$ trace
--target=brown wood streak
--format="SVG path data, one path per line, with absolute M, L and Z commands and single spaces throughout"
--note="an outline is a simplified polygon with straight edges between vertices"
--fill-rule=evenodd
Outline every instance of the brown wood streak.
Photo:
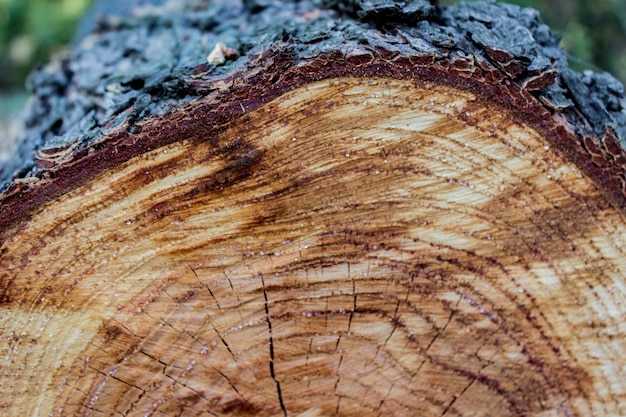
M 287 92 L 209 137 L 187 137 L 138 155 L 48 203 L 5 241 L 0 253 L 0 370 L 1 409 L 10 415 L 201 415 L 417 415 L 432 416 L 625 415 L 626 398 L 623 312 L 626 220 L 594 183 L 538 133 L 477 96 L 454 88 L 385 79 L 340 78 L 318 82 Z

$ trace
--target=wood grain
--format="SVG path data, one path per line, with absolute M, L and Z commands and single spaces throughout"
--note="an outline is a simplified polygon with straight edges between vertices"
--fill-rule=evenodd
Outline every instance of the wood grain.
M 454 88 L 379 78 L 339 78 L 313 83 L 286 93 L 227 126 L 222 132 L 206 138 L 186 138 L 137 156 L 50 202 L 17 227 L 0 249 L 0 409 L 2 415 L 56 415 L 377 416 L 626 416 L 626 355 L 624 317 L 626 258 L 624 253 L 625 219 L 588 177 L 551 147 L 548 140 L 493 104 Z

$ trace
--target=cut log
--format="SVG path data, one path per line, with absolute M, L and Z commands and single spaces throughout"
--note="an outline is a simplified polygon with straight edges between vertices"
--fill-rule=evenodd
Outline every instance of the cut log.
M 62 60 L 35 73 L 29 82 L 35 95 L 25 117 L 26 133 L 12 165 L 3 168 L 5 185 L 0 200 L 0 414 L 11 416 L 211 415 L 216 416 L 617 416 L 626 415 L 626 284 L 625 104 L 622 86 L 609 75 L 571 72 L 556 40 L 533 10 L 488 2 L 444 7 L 425 1 L 340 1 L 258 2 L 177 2 L 135 9 L 135 13 L 100 19 L 92 32 Z

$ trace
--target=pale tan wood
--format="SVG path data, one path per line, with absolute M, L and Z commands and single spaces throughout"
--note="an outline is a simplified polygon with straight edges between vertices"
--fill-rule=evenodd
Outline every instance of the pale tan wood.
M 48 204 L 15 231 L 1 248 L 0 281 L 5 289 L 0 307 L 0 414 L 12 416 L 118 415 L 463 416 L 626 416 L 626 356 L 624 315 L 626 259 L 624 255 L 625 219 L 586 176 L 549 146 L 547 140 L 491 104 L 454 89 L 395 80 L 346 78 L 318 82 L 285 94 L 202 143 L 184 140 L 136 157 Z

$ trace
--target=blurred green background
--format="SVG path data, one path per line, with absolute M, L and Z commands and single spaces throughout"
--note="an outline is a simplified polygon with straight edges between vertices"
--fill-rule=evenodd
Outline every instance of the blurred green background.
M 90 6 L 91 0 L 0 0 L 0 62 L 4 63 L 0 74 L 0 89 L 4 90 L 22 87 L 25 78 L 36 63 L 49 61 L 51 55 L 62 51 L 71 39 L 75 31 L 77 22 Z
M 3 64 L 0 73 L 0 118 L 12 112 L 13 108 L 20 107 L 24 97 L 23 88 L 25 78 L 36 63 L 47 62 L 53 54 L 63 51 L 72 38 L 77 22 L 90 6 L 92 0 L 0 0 L 0 60 Z M 534 0 L 509 0 L 509 2 L 539 9 L 544 19 L 555 31 L 563 36 L 562 44 L 572 58 L 570 64 L 579 70 L 589 68 L 599 71 L 604 70 L 611 72 L 624 83 L 626 79 L 626 0 L 552 0 L 548 1 Z M 442 4 L 451 4 L 457 0 L 441 0 Z
M 5 137 L 7 125 L 1 122 L 22 108 L 27 96 L 24 90 L 24 83 L 27 76 L 36 64 L 48 62 L 53 54 L 62 52 L 71 40 L 76 29 L 77 22 L 90 6 L 92 0 L 0 0 L 0 61 L 2 65 L 0 72 L 0 134 Z

